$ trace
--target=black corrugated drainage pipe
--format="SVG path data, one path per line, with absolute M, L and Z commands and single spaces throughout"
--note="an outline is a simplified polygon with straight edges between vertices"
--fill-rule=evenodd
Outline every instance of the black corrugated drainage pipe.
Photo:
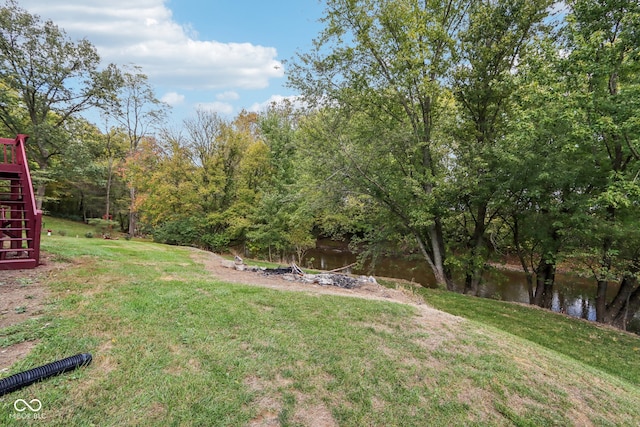
M 90 364 L 92 360 L 92 355 L 88 353 L 82 353 L 26 371 L 16 374 L 0 380 L 0 396 L 27 386 L 46 378 L 76 369 L 76 368 Z

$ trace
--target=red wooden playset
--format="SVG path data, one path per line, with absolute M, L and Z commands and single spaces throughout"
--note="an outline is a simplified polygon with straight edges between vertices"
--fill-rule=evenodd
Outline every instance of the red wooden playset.
M 38 267 L 40 260 L 40 242 L 42 218 L 42 211 L 37 209 L 34 192 L 26 156 L 25 146 L 28 136 L 19 134 L 15 139 L 0 138 L 0 270 L 9 270 L 33 268 Z

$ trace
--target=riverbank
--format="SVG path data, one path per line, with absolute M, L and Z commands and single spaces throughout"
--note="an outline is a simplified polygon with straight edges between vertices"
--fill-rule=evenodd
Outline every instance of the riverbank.
M 595 301 L 596 293 L 596 284 L 593 279 L 570 273 L 572 269 L 570 264 L 562 263 L 557 273 L 551 300 L 551 310 L 578 318 L 595 321 L 596 317 Z M 503 262 L 493 264 L 495 268 L 487 272 L 479 288 L 478 296 L 491 299 L 529 304 L 529 292 L 526 278 L 516 257 L 505 257 Z M 435 280 L 431 271 L 425 260 L 419 257 L 393 257 L 389 256 L 377 260 L 374 266 L 369 265 L 360 271 L 352 267 L 350 271 L 356 274 L 370 274 L 404 280 L 427 287 L 435 288 Z M 330 270 L 351 264 L 356 261 L 356 255 L 348 251 L 345 242 L 332 242 L 333 246 L 324 241 L 316 248 L 307 252 L 305 265 L 322 270 Z M 629 325 L 629 330 L 640 332 L 640 313 L 638 313 Z M 617 290 L 617 284 L 613 283 L 608 288 L 607 299 L 611 300 Z

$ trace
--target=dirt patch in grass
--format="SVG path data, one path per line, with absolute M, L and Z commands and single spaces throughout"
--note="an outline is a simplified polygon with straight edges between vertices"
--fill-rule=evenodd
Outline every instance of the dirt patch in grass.
M 69 264 L 53 261 L 47 253 L 41 253 L 41 265 L 34 269 L 12 270 L 0 270 L 0 330 L 15 325 L 22 323 L 30 319 L 41 316 L 44 312 L 50 293 L 45 283 L 51 276 Z M 6 347 L 0 349 L 0 372 L 7 369 L 17 361 L 25 357 L 37 343 L 36 341 L 26 341 Z
M 306 396 L 299 394 L 295 412 L 294 412 L 292 421 L 295 425 L 299 424 L 307 426 L 324 427 L 333 427 L 338 425 L 329 409 L 326 405 L 320 402 L 307 402 Z
M 277 375 L 275 379 L 269 380 L 255 376 L 251 376 L 245 379 L 244 383 L 249 390 L 257 395 L 256 399 L 252 402 L 252 406 L 256 408 L 257 414 L 249 421 L 248 426 L 257 427 L 280 426 L 283 418 L 291 417 L 292 425 L 303 425 L 323 427 L 332 427 L 337 425 L 329 408 L 315 397 L 303 393 L 296 390 L 291 394 L 293 381 Z M 287 415 L 287 401 L 292 399 L 296 403 L 292 414 Z M 327 380 L 324 375 L 321 380 Z M 288 400 L 284 395 L 290 396 Z
M 392 289 L 383 286 L 377 283 L 367 283 L 356 288 L 348 289 L 328 285 L 308 284 L 295 281 L 288 281 L 277 275 L 264 275 L 258 272 L 240 271 L 225 266 L 228 262 L 217 254 L 192 248 L 192 260 L 204 264 L 206 270 L 217 279 L 226 282 L 258 286 L 280 290 L 303 292 L 313 295 L 335 295 L 353 297 L 373 300 L 390 301 L 414 306 L 418 309 L 417 320 L 423 325 L 428 324 L 437 328 L 450 324 L 455 324 L 463 320 L 462 318 L 434 309 L 425 304 L 421 296 L 413 294 L 410 290 L 404 288 Z
M 238 283 L 269 288 L 271 289 L 304 292 L 311 295 L 335 295 L 359 298 L 371 300 L 388 301 L 409 305 L 416 309 L 413 328 L 417 330 L 439 330 L 439 335 L 434 338 L 436 342 L 434 345 L 455 335 L 458 324 L 465 321 L 464 319 L 433 308 L 427 305 L 421 296 L 404 287 L 393 289 L 383 286 L 378 283 L 367 283 L 355 288 L 347 289 L 328 285 L 310 284 L 286 280 L 277 275 L 264 275 L 258 272 L 246 271 L 240 271 L 226 267 L 229 262 L 219 255 L 205 251 L 191 248 L 194 261 L 204 264 L 206 271 L 219 280 L 230 283 Z M 379 328 L 384 326 L 379 324 L 371 327 Z
M 279 394 L 271 389 L 268 393 L 265 389 L 269 387 L 265 380 L 257 376 L 250 376 L 244 380 L 245 386 L 252 392 L 257 394 L 258 398 L 251 403 L 257 410 L 257 414 L 248 424 L 247 426 L 256 427 L 280 426 L 279 415 L 282 409 L 282 403 Z
M 0 349 L 0 374 L 6 372 L 13 363 L 24 358 L 32 349 L 39 341 L 27 341 L 16 344 Z
M 42 283 L 43 278 L 55 268 L 52 264 L 47 263 L 34 269 L 24 270 L 6 270 L 0 271 L 0 329 L 20 323 L 32 317 L 42 314 L 46 299 L 50 296 L 48 290 Z
M 258 407 L 262 408 L 256 417 L 249 421 L 248 426 L 251 427 L 263 427 L 280 426 L 279 417 L 278 415 L 281 410 L 281 405 L 273 400 L 266 397 L 257 401 Z

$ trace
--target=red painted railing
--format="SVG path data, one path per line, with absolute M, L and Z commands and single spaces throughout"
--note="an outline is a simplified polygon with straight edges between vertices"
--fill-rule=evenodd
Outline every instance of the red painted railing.
M 0 138 L 0 164 L 7 165 L 15 163 L 16 153 L 16 148 L 17 140 L 15 140 L 4 138 Z
M 40 241 L 42 221 L 42 212 L 37 207 L 31 178 L 26 155 L 25 145 L 28 137 L 21 134 L 14 139 L 0 138 L 0 173 L 4 179 L 11 179 L 9 199 L 5 203 L 11 203 L 8 208 L 9 215 L 7 219 L 11 230 L 24 229 L 25 236 L 11 238 L 11 249 L 17 252 L 23 252 L 27 253 L 27 258 L 20 258 L 3 260 L 0 269 L 35 268 L 40 262 Z M 27 246 L 26 251 L 23 244 L 26 240 Z M 5 216 L 5 206 L 1 215 Z M 10 233 L 6 229 L 4 234 Z M 15 206 L 19 202 L 20 207 Z

